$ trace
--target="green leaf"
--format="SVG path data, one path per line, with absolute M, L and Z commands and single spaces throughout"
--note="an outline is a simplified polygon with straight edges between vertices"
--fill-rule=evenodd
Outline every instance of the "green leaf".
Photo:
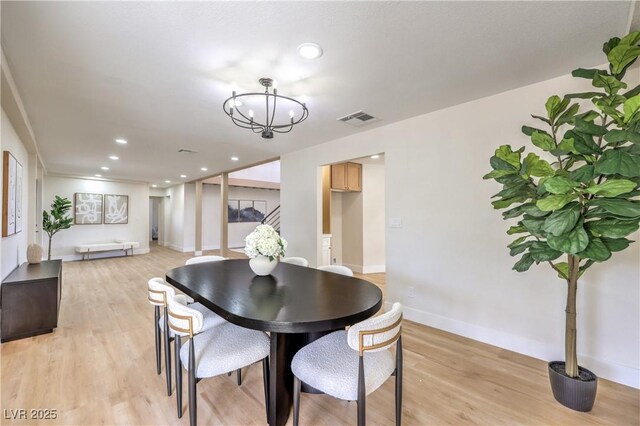
M 531 176 L 542 177 L 553 175 L 554 170 L 547 161 L 543 160 L 538 156 L 534 153 L 529 153 L 523 161 L 523 171 L 527 174 Z
M 576 151 L 582 154 L 591 154 L 600 153 L 601 151 L 597 144 L 593 141 L 593 136 L 579 132 L 576 130 L 569 130 L 564 134 L 564 139 L 574 139 L 574 147 Z
M 544 219 L 540 218 L 524 218 L 521 222 L 527 231 L 536 236 L 543 236 L 543 232 L 542 227 L 544 223 Z
M 640 47 L 621 43 L 613 49 L 606 55 L 611 65 L 611 70 L 613 74 L 621 74 L 625 70 L 627 66 L 634 62 L 640 54 Z
M 565 194 L 568 192 L 572 191 L 575 187 L 579 186 L 579 182 L 575 182 L 563 176 L 554 176 L 544 181 L 544 188 L 549 192 L 553 194 Z
M 492 203 L 494 209 L 500 209 L 508 207 L 513 204 L 519 202 L 523 202 L 527 199 L 524 197 L 515 197 L 513 198 L 494 201 Z
M 555 143 L 552 137 L 548 134 L 535 131 L 531 136 L 532 143 L 536 146 L 544 150 L 545 151 L 549 151 L 555 147 Z
M 559 274 L 558 272 L 558 277 L 565 280 L 569 278 L 568 263 L 566 262 L 559 262 L 554 265 L 560 272 Z
M 535 132 L 543 133 L 548 135 L 550 136 L 546 131 L 536 128 L 528 126 L 522 126 L 521 130 L 525 135 L 530 136 Z
M 573 200 L 579 195 L 573 194 L 566 195 L 560 194 L 556 195 L 554 194 L 542 199 L 537 201 L 536 205 L 540 210 L 545 211 L 552 211 L 560 209 Z
M 502 212 L 503 219 L 508 219 L 517 217 L 523 214 L 524 212 L 523 205 L 522 205 L 515 207 L 506 211 Z
M 604 151 L 602 155 L 595 164 L 595 170 L 597 174 L 603 174 L 607 175 L 614 174 L 618 174 L 627 177 L 636 177 L 640 176 L 640 156 L 633 155 L 620 149 L 610 149 Z
M 522 148 L 516 151 L 512 151 L 512 148 L 508 145 L 501 145 L 495 152 L 495 156 L 500 159 L 513 166 L 517 170 L 519 170 L 521 165 L 520 162 L 521 154 L 525 148 Z
M 606 260 L 611 257 L 611 252 L 602 241 L 598 238 L 592 238 L 586 248 L 582 251 L 577 254 L 580 258 L 592 259 L 592 260 L 601 262 Z
M 575 254 L 585 249 L 589 242 L 589 237 L 583 226 L 582 221 L 579 221 L 573 229 L 567 233 L 557 236 L 550 234 L 547 238 L 547 242 L 550 247 L 561 252 L 571 254 Z
M 576 130 L 585 134 L 590 135 L 601 136 L 607 133 L 607 129 L 603 126 L 597 125 L 592 122 L 583 120 L 583 119 L 577 117 L 574 118 L 574 122 Z
M 510 247 L 510 256 L 515 256 L 522 253 L 527 250 L 527 249 L 532 243 L 532 241 L 529 241 Z
M 587 222 L 589 230 L 599 235 L 615 239 L 621 238 L 625 237 L 638 230 L 640 223 L 636 220 L 628 221 L 630 220 L 612 219 L 602 219 L 600 220 Z
M 544 220 L 543 230 L 548 233 L 557 236 L 559 236 L 573 229 L 579 220 L 581 211 L 581 205 L 576 202 L 571 202 L 563 208 L 554 212 Z
M 527 253 L 523 255 L 519 261 L 515 263 L 512 269 L 518 272 L 524 272 L 528 270 L 534 262 L 534 260 L 530 253 Z
M 507 162 L 493 155 L 490 159 L 490 164 L 493 169 L 498 170 L 502 170 L 517 171 L 517 169 L 513 166 Z
M 511 248 L 512 248 L 519 245 L 526 240 L 530 236 L 523 236 L 521 237 L 520 237 L 515 240 L 506 247 Z
M 631 98 L 627 99 L 624 103 L 623 107 L 624 115 L 624 122 L 629 123 L 633 119 L 640 109 L 640 95 L 636 95 Z
M 587 183 L 594 179 L 595 169 L 593 165 L 584 165 L 577 169 L 570 172 L 568 176 L 570 180 L 583 183 Z
M 640 202 L 622 199 L 595 199 L 588 204 L 601 207 L 607 211 L 618 216 L 633 218 L 640 217 Z
M 563 152 L 559 155 L 565 155 L 569 153 L 579 154 L 579 152 L 575 150 L 574 141 L 573 137 L 568 139 L 562 139 L 562 140 L 558 145 L 558 149 Z
M 606 55 L 607 54 L 615 47 L 620 43 L 620 38 L 616 37 L 612 37 L 609 41 L 604 43 L 603 46 L 603 51 Z
M 569 99 L 561 99 L 558 95 L 554 95 L 549 97 L 545 105 L 546 110 L 549 118 L 553 121 L 557 115 L 563 111 L 569 103 Z
M 622 96 L 626 98 L 630 98 L 640 94 L 640 84 L 632 89 L 624 93 Z
M 591 80 L 593 79 L 596 74 L 600 72 L 604 72 L 604 71 L 596 69 L 589 69 L 579 68 L 577 69 L 572 71 L 572 73 L 571 73 L 573 77 L 584 78 Z
M 632 131 L 626 130 L 622 130 L 614 129 L 616 130 L 611 130 L 606 134 L 604 136 L 605 141 L 609 143 L 616 143 L 629 141 L 635 144 L 640 144 L 640 133 Z
M 578 111 L 579 111 L 579 105 L 578 103 L 574 103 L 560 116 L 556 122 L 556 125 L 560 125 L 565 124 L 572 122 L 573 118 Z
M 625 249 L 629 246 L 632 241 L 625 238 L 619 238 L 611 239 L 613 238 L 602 237 L 601 239 L 607 248 L 612 252 L 617 252 L 621 251 Z
M 526 204 L 522 205 L 522 210 L 528 215 L 534 217 L 543 217 L 547 216 L 551 213 L 549 212 L 540 210 L 535 204 Z
M 541 241 L 535 241 L 530 245 L 529 250 L 533 259 L 537 262 L 542 262 L 551 261 L 556 259 L 562 255 L 563 253 L 552 248 L 545 242 Z
M 593 86 L 597 87 L 604 88 L 607 93 L 611 95 L 615 95 L 619 90 L 627 87 L 627 84 L 623 82 L 612 76 L 604 75 L 599 73 L 595 73 L 593 80 Z
M 494 179 L 498 177 L 506 176 L 507 175 L 516 173 L 515 170 L 493 170 L 493 171 L 483 176 L 483 179 L 487 180 L 488 179 Z
M 635 32 L 631 32 L 620 40 L 618 44 L 629 45 L 633 46 L 640 43 L 640 31 L 633 31 Z
M 589 187 L 585 191 L 591 194 L 596 194 L 607 197 L 615 197 L 622 194 L 627 193 L 631 191 L 636 188 L 636 183 L 632 181 L 624 179 L 610 179 L 605 182 L 600 184 Z
M 516 225 L 518 226 L 512 226 L 507 230 L 507 234 L 510 235 L 518 234 L 521 233 L 528 232 L 526 228 L 525 227 L 521 225 Z
M 565 97 L 567 99 L 592 99 L 592 98 L 605 96 L 605 93 L 597 92 L 582 92 L 578 93 L 574 93 L 566 94 Z

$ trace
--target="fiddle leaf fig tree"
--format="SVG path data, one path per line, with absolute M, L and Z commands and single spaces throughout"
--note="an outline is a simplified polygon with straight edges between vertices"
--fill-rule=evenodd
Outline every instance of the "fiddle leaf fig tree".
M 504 209 L 503 218 L 517 221 L 506 233 L 518 237 L 508 246 L 511 256 L 521 256 L 512 268 L 520 273 L 526 271 L 534 264 L 547 263 L 567 285 L 565 340 L 565 374 L 570 377 L 578 377 L 579 371 L 576 350 L 576 293 L 579 279 L 594 263 L 607 261 L 616 252 L 626 249 L 632 242 L 627 237 L 640 228 L 640 86 L 630 87 L 623 77 L 640 54 L 640 32 L 633 32 L 623 38 L 613 38 L 602 46 L 609 63 L 608 69 L 577 69 L 572 72 L 573 77 L 590 80 L 593 87 L 590 91 L 549 97 L 545 105 L 546 115 L 532 115 L 542 123 L 539 127 L 522 126 L 522 131 L 539 151 L 525 153 L 525 147 L 515 149 L 508 145 L 501 145 L 490 160 L 492 170 L 483 179 L 493 179 L 502 185 L 502 190 L 495 195 L 494 209 Z
M 62 198 L 56 195 L 51 207 L 51 212 L 43 211 L 43 230 L 49 235 L 48 254 L 48 260 L 51 260 L 51 242 L 54 235 L 61 230 L 70 228 L 72 223 L 72 218 L 67 216 L 67 214 L 71 208 L 72 204 L 71 201 L 66 198 Z

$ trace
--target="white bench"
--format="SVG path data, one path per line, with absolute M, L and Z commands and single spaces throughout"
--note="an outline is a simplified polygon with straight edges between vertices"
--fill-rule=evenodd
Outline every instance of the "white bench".
M 91 253 L 108 251 L 123 250 L 126 256 L 130 255 L 129 254 L 129 250 L 131 251 L 131 255 L 133 255 L 133 248 L 139 248 L 139 242 L 130 241 L 119 239 L 114 242 L 110 243 L 82 244 L 76 246 L 75 251 L 82 254 L 82 260 L 89 259 Z

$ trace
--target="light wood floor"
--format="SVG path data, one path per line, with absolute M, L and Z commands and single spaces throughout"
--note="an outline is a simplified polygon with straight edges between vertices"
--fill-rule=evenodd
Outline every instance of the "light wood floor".
M 189 424 L 185 391 L 185 415 L 182 420 L 177 420 L 174 397 L 166 397 L 164 377 L 156 375 L 152 324 L 153 310 L 147 301 L 146 284 L 150 277 L 163 276 L 168 269 L 181 265 L 189 256 L 156 246 L 150 255 L 66 263 L 63 267 L 63 296 L 59 327 L 55 333 L 7 343 L 1 345 L 1 392 L 2 424 L 80 424 L 84 425 Z M 640 423 L 640 391 L 601 379 L 595 409 L 587 414 L 574 412 L 557 404 L 550 393 L 545 362 L 406 321 L 404 328 L 405 370 L 403 420 L 405 425 L 481 424 L 486 425 L 537 425 L 560 424 L 583 425 L 636 425 Z M 236 387 L 234 375 L 204 380 L 198 384 L 199 397 L 198 416 L 199 424 L 234 425 L 265 424 L 261 366 L 255 365 L 245 370 L 245 383 Z M 301 425 L 355 425 L 356 405 L 326 396 L 302 394 Z M 393 395 L 394 383 L 392 378 L 367 399 L 369 425 L 393 425 Z M 45 421 L 14 421 L 7 419 L 8 410 L 22 409 L 57 409 L 57 419 Z M 380 285 L 384 285 L 384 274 L 366 275 Z

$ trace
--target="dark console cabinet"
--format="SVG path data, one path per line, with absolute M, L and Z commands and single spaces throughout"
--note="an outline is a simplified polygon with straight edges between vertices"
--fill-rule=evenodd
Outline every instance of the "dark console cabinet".
M 17 268 L 3 280 L 0 289 L 1 323 L 0 342 L 24 338 L 50 332 L 57 327 L 59 309 L 62 292 L 62 264 L 60 260 L 53 260 L 35 264 L 24 263 Z

